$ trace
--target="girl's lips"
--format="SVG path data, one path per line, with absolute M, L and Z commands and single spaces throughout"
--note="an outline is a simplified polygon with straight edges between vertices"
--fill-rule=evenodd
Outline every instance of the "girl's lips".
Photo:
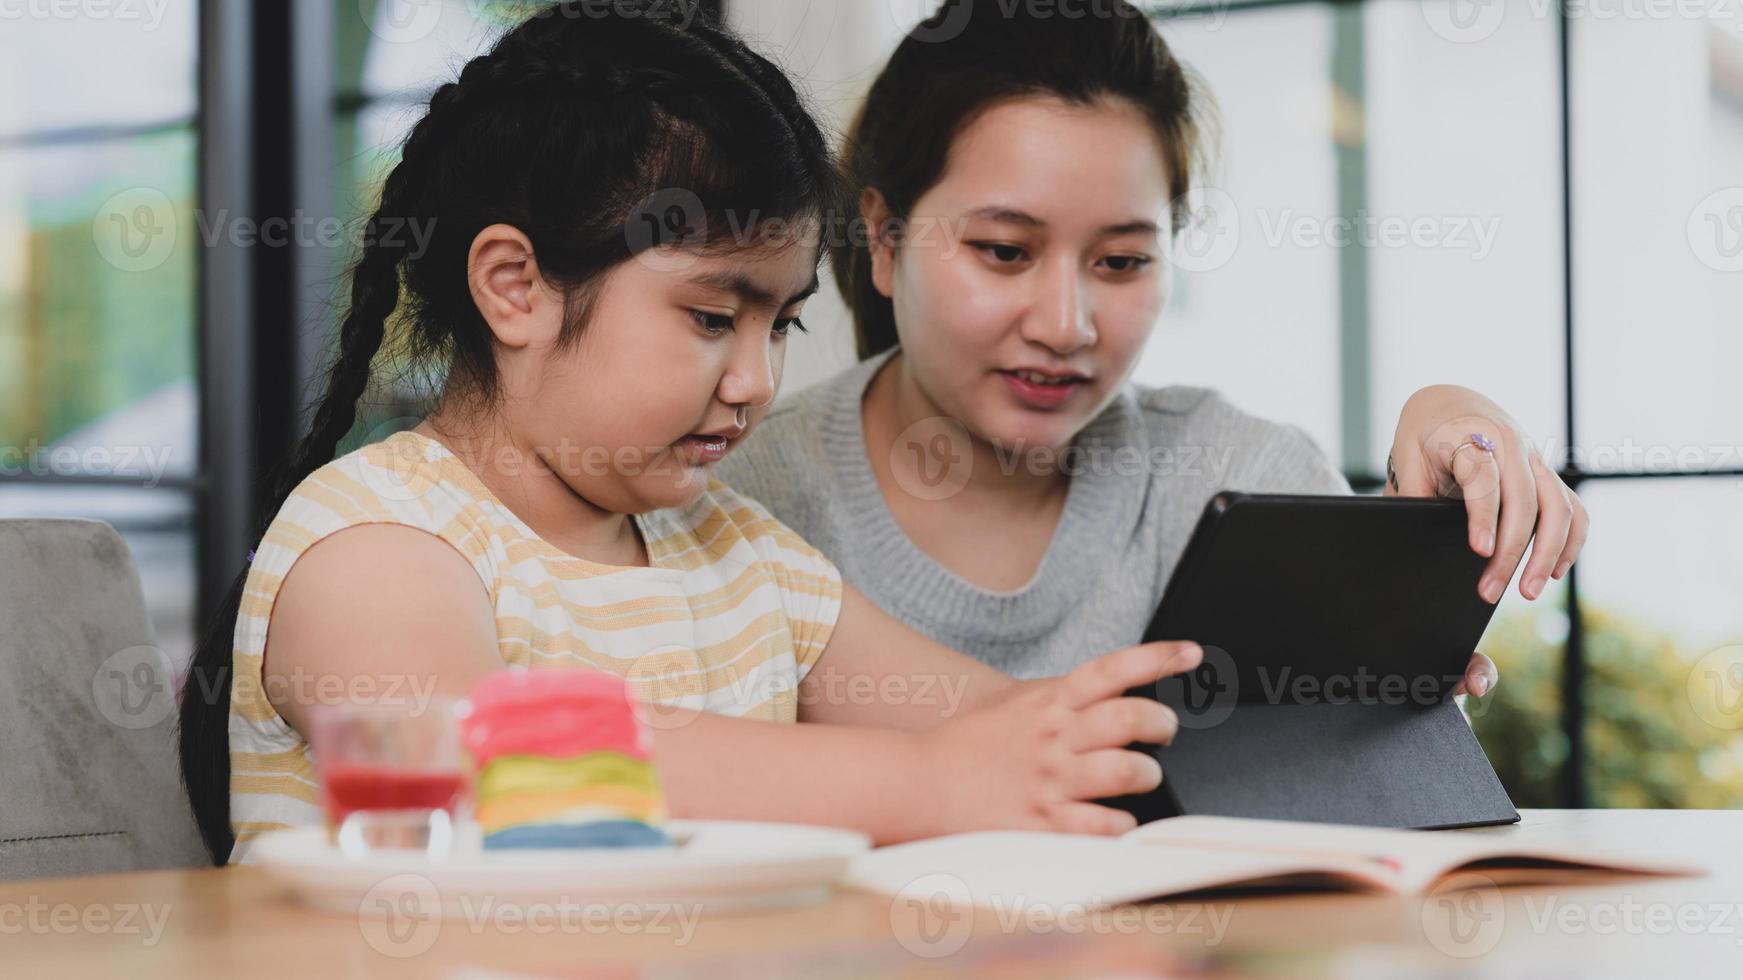
M 1085 384 L 1085 379 L 1073 379 L 1060 383 L 1037 383 L 1010 371 L 999 371 L 1000 375 L 1020 402 L 1029 407 L 1041 410 L 1057 409 L 1071 399 Z
M 726 456 L 730 446 L 730 440 L 724 436 L 687 435 L 678 441 L 675 446 L 681 456 L 692 465 L 707 465 L 718 463 Z

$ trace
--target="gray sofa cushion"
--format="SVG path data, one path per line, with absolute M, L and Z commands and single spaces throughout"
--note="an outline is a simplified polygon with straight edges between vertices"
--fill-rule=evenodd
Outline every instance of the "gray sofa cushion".
M 132 557 L 115 529 L 95 520 L 0 520 L 0 879 L 89 874 L 208 864 L 181 785 L 175 743 L 175 680 L 169 662 L 155 644 Z

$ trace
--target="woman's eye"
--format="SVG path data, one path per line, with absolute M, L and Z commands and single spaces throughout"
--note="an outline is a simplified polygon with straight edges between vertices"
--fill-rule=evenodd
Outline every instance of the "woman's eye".
M 1125 273 L 1137 271 L 1153 261 L 1148 257 L 1136 255 L 1117 255 L 1106 257 L 1103 261 L 1114 273 Z
M 976 243 L 975 247 L 990 257 L 999 264 L 1014 264 L 1023 260 L 1026 256 L 1026 252 L 1022 247 L 1013 245 L 993 243 Z
M 701 328 L 711 334 L 719 334 L 731 331 L 734 326 L 734 318 L 728 315 L 709 313 L 701 311 L 692 310 L 691 314 Z
M 778 319 L 774 322 L 773 332 L 780 336 L 786 336 L 793 328 L 802 333 L 807 333 L 807 329 L 798 317 Z

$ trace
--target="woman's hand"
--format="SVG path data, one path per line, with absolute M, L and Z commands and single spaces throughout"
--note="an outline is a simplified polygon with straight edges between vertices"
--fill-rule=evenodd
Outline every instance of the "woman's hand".
M 1525 439 L 1518 426 L 1497 404 L 1467 388 L 1445 385 L 1421 389 L 1407 402 L 1398 426 L 1388 467 L 1387 495 L 1455 497 L 1467 502 L 1470 547 L 1490 560 L 1477 587 L 1485 602 L 1498 602 L 1531 543 L 1531 557 L 1520 580 L 1520 594 L 1533 601 L 1541 596 L 1550 578 L 1561 579 L 1577 557 L 1587 538 L 1589 519 L 1583 504 Z M 1493 447 L 1493 453 L 1473 443 L 1472 435 L 1482 435 Z
M 1197 667 L 1203 654 L 1196 644 L 1167 642 L 1124 648 L 1083 664 L 1063 677 L 1022 682 L 1003 692 L 990 704 L 944 723 L 923 736 L 926 755 L 923 764 L 934 792 L 919 804 L 934 808 L 938 834 L 983 829 L 1028 829 L 1114 835 L 1136 826 L 1130 814 L 1088 801 L 1148 791 L 1159 785 L 1163 774 L 1154 757 L 1125 748 L 1131 742 L 1170 744 L 1179 724 L 1173 711 L 1154 699 L 1123 696 L 1126 691 Z
M 1451 693 L 1455 696 L 1468 694 L 1473 696 L 1480 697 L 1492 691 L 1498 681 L 1498 669 L 1492 660 L 1479 652 L 1473 654 L 1468 664 L 1463 678 Z

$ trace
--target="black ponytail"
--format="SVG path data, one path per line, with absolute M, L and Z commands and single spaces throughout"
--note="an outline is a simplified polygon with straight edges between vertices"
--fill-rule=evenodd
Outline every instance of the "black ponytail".
M 688 21 L 670 0 L 597 4 L 581 1 L 545 7 L 436 91 L 387 178 L 350 278 L 350 302 L 339 332 L 339 348 L 307 434 L 267 497 L 265 515 L 275 515 L 296 486 L 329 461 L 352 428 L 391 318 L 405 304 L 405 358 L 439 368 L 446 379 L 441 396 L 491 401 L 497 392 L 493 338 L 470 296 L 466 264 L 472 240 L 489 224 L 508 223 L 528 235 L 544 277 L 566 292 L 565 344 L 577 337 L 602 275 L 642 250 L 675 242 L 697 248 L 730 248 L 758 241 L 747 227 L 813 217 L 827 222 L 846 201 L 828 144 L 790 82 L 777 68 L 706 17 Z M 244 568 L 201 638 L 183 693 L 180 722 L 180 762 L 197 823 L 215 863 L 225 863 L 233 845 L 229 809 L 228 724 L 235 628 L 248 575 Z M 675 191 L 685 203 L 682 229 L 656 222 L 664 238 L 635 233 L 652 207 L 663 217 Z

